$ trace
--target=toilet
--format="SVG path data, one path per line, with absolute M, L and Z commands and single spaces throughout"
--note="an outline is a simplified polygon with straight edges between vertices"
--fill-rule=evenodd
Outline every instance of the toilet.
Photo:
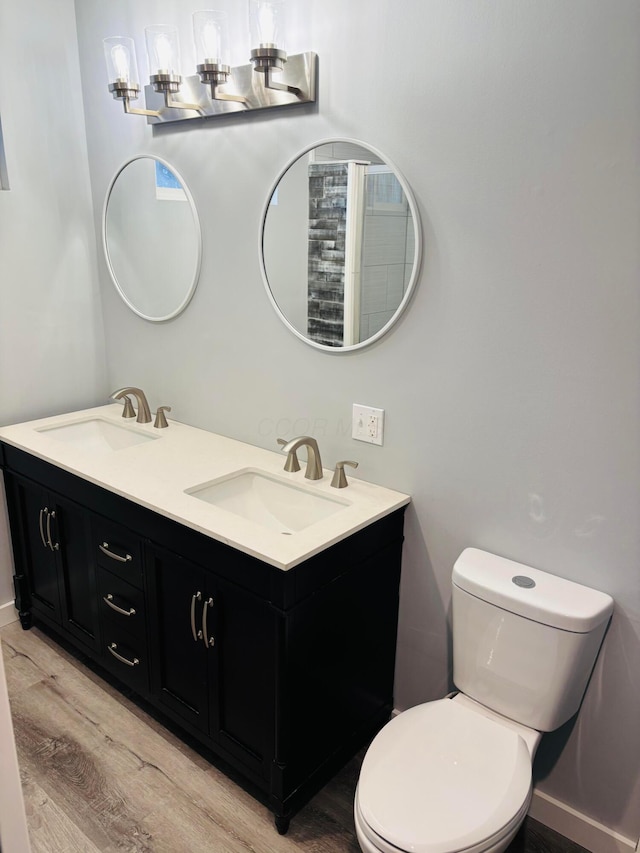
M 532 795 L 532 763 L 543 732 L 556 729 L 577 713 L 614 607 L 610 595 L 480 550 L 468 547 L 455 562 L 452 579 L 453 647 L 453 678 L 458 694 L 411 708 L 392 719 L 375 737 L 365 755 L 356 789 L 354 815 L 357 838 L 363 853 L 501 853 L 513 839 L 529 808 Z

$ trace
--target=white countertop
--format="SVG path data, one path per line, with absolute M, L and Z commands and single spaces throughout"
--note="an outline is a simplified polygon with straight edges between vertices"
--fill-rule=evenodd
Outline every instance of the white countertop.
M 331 487 L 332 470 L 324 469 L 323 480 L 313 481 L 304 478 L 304 462 L 297 473 L 284 472 L 284 455 L 170 420 L 168 429 L 156 430 L 152 424 L 138 424 L 132 420 L 123 421 L 121 404 L 103 406 L 0 428 L 0 440 L 145 507 L 283 570 L 290 569 L 308 558 L 410 502 L 410 496 L 349 476 L 349 487 L 339 490 Z M 231 474 L 244 468 L 254 468 L 312 492 L 346 502 L 344 509 L 293 534 L 283 535 L 185 493 L 187 489 Z M 107 420 L 158 438 L 120 450 L 91 451 L 60 440 L 40 429 L 74 423 L 90 418 Z

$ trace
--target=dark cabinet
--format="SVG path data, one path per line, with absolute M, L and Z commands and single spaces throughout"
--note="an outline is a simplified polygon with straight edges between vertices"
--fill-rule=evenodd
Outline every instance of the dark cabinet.
M 23 594 L 29 597 L 28 605 L 36 612 L 44 613 L 60 625 L 61 619 L 60 592 L 58 578 L 58 569 L 55 557 L 54 545 L 45 532 L 48 526 L 51 531 L 51 513 L 56 511 L 49 507 L 49 496 L 45 490 L 33 484 L 8 476 L 5 481 L 9 492 L 9 506 L 15 507 L 15 512 L 11 519 L 17 577 L 25 579 Z M 19 608 L 26 611 L 30 608 Z
M 214 660 L 217 654 L 214 631 L 215 589 L 202 568 L 166 551 L 150 547 L 148 557 L 150 596 L 155 603 L 150 618 L 150 627 L 154 645 L 154 659 L 152 667 L 152 692 L 159 703 L 174 717 L 205 733 L 211 731 L 210 716 L 214 716 L 210 707 L 208 684 L 210 679 L 209 671 L 215 671 Z
M 53 621 L 85 646 L 96 651 L 99 645 L 98 612 L 95 578 L 91 556 L 89 516 L 86 510 L 67 499 L 19 477 L 7 476 L 7 485 L 11 492 L 12 530 L 18 575 L 22 577 L 23 592 L 28 598 L 33 612 Z
M 281 618 L 271 604 L 221 579 L 218 584 L 217 605 L 217 632 L 216 639 L 217 659 L 216 680 L 213 684 L 216 697 L 215 727 L 219 747 L 263 779 L 269 779 L 274 752 L 276 667 L 278 626 Z
M 244 768 L 264 779 L 268 776 L 273 733 L 274 647 L 277 617 L 269 603 L 223 580 L 207 569 L 155 545 L 149 545 L 147 550 L 148 594 L 154 605 L 150 610 L 150 637 L 154 649 L 151 690 L 156 700 L 173 718 L 206 735 L 229 757 L 241 762 Z
M 394 512 L 285 572 L 12 447 L 1 444 L 16 567 L 16 601 L 24 627 L 29 627 L 31 615 L 71 641 L 225 762 L 274 813 L 279 832 L 286 831 L 290 818 L 385 724 L 393 708 L 393 686 L 404 509 Z
M 147 637 L 147 612 L 143 570 L 143 543 L 140 537 L 123 525 L 92 513 L 91 524 L 92 550 L 96 571 L 101 632 L 100 663 L 125 684 L 144 696 L 148 696 L 150 664 Z

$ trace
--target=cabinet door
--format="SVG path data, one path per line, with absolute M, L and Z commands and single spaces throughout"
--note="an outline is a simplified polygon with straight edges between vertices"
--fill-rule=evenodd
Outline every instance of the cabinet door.
M 149 611 L 152 648 L 152 692 L 158 702 L 176 715 L 202 731 L 209 732 L 208 673 L 208 658 L 212 651 L 204 634 L 204 616 L 209 613 L 205 571 L 172 553 L 150 546 L 147 555 L 147 564 L 149 588 L 149 599 L 153 604 Z
M 47 525 L 50 521 L 51 504 L 47 492 L 35 484 L 7 475 L 6 480 L 11 498 L 9 502 L 9 510 L 14 550 L 16 558 L 16 572 L 26 574 L 33 610 L 58 623 L 61 623 L 61 607 L 57 568 L 54 549 L 47 538 Z
M 211 724 L 220 745 L 254 772 L 262 776 L 268 776 L 274 749 L 275 713 L 275 646 L 277 627 L 277 616 L 268 603 L 240 588 L 219 580 L 214 601 L 212 628 L 217 655 L 210 661 L 213 667 L 211 685 Z
M 16 556 L 16 572 L 26 574 L 32 608 L 35 614 L 53 621 L 90 648 L 98 649 L 98 610 L 94 562 L 89 551 L 89 515 L 86 510 L 72 502 L 56 496 L 34 483 L 7 475 L 7 481 L 11 486 L 10 514 L 14 549 Z
M 56 556 L 61 594 L 61 626 L 86 645 L 95 650 L 99 648 L 98 625 L 99 621 L 95 562 L 92 554 L 90 538 L 90 515 L 86 510 L 71 501 L 55 496 L 55 503 L 48 527 Z

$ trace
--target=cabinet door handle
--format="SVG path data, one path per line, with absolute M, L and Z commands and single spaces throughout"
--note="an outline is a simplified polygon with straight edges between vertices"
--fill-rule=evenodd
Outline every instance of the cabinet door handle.
M 109 652 L 118 660 L 123 663 L 127 665 L 132 667 L 139 664 L 140 662 L 138 658 L 134 657 L 132 661 L 119 654 L 116 650 L 118 645 L 114 642 L 107 647 Z
M 51 519 L 56 517 L 55 511 L 47 511 L 47 543 L 49 548 L 53 551 L 59 549 L 59 543 L 52 543 L 51 532 Z
M 48 544 L 45 538 L 43 524 L 43 514 L 46 513 L 48 514 L 48 508 L 46 507 L 40 509 L 39 514 L 39 530 L 42 542 L 44 547 L 47 548 Z
M 204 643 L 206 648 L 212 647 L 215 643 L 215 639 L 213 636 L 209 637 L 207 630 L 207 621 L 208 609 L 213 607 L 214 602 L 213 598 L 209 598 L 203 605 L 202 628 L 200 635 Z
M 121 556 L 109 550 L 109 544 L 106 542 L 104 542 L 98 546 L 102 553 L 117 561 L 122 562 L 128 562 L 133 560 L 132 556 L 128 553 L 123 556 Z
M 136 615 L 136 611 L 133 607 L 127 610 L 121 608 L 114 603 L 113 602 L 113 596 L 110 592 L 105 596 L 103 596 L 103 601 L 111 608 L 120 614 L 128 617 Z
M 201 593 L 199 590 L 196 594 L 192 595 L 190 615 L 192 635 L 195 642 L 197 642 L 202 636 L 202 631 L 197 631 L 195 621 L 195 611 L 196 601 L 200 601 L 202 597 Z

